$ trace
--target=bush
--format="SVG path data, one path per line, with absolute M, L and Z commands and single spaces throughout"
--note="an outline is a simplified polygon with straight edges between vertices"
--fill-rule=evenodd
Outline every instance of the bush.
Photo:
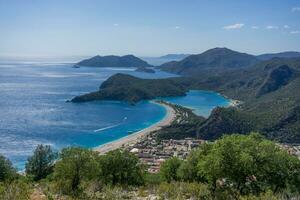
M 27 183 L 23 180 L 16 180 L 9 183 L 3 184 L 2 182 L 0 185 L 0 199 L 7 200 L 29 200 L 31 192 L 32 192 L 30 184 Z
M 165 161 L 162 165 L 160 169 L 160 172 L 163 178 L 168 182 L 174 181 L 178 181 L 179 179 L 178 173 L 178 169 L 179 169 L 182 163 L 183 162 L 176 157 L 174 157 Z
M 298 180 L 300 171 L 299 170 L 300 162 L 296 157 L 288 155 L 286 151 L 281 150 L 275 143 L 264 139 L 259 134 L 251 134 L 247 136 L 243 135 L 236 135 L 226 136 L 216 142 L 205 152 L 200 153 L 198 164 L 198 174 L 202 177 L 204 177 L 214 190 L 218 187 L 225 188 L 229 188 L 232 190 L 236 190 L 241 194 L 247 194 L 252 193 L 257 194 L 269 190 L 274 192 L 278 192 L 287 188 L 292 188 L 296 189 L 299 184 Z
M 98 154 L 90 150 L 74 147 L 66 148 L 62 150 L 59 157 L 61 159 L 55 164 L 54 171 L 54 179 L 57 185 L 57 188 L 62 192 L 66 194 L 74 194 L 77 192 L 82 181 L 90 180 L 94 179 L 98 177 L 100 173 L 100 168 L 98 162 Z
M 126 151 L 115 150 L 110 152 L 105 155 L 101 156 L 100 159 L 101 173 L 100 178 L 104 183 L 114 185 L 118 184 L 123 185 L 140 185 L 144 183 L 144 168 L 139 161 L 139 159 L 134 155 Z
M 150 186 L 153 185 L 158 185 L 163 182 L 163 178 L 161 174 L 160 173 L 154 174 L 150 173 L 146 173 L 145 176 L 145 184 Z
M 191 151 L 189 155 L 186 160 L 182 163 L 178 170 L 178 173 L 177 173 L 181 180 L 192 182 L 198 181 L 199 182 L 204 182 L 205 180 L 205 178 L 198 173 L 198 169 L 197 166 L 198 162 L 202 157 L 208 153 L 211 147 L 211 144 L 203 144 L 196 150 Z
M 199 183 L 173 182 L 171 183 L 164 183 L 160 184 L 157 190 L 157 194 L 163 199 L 191 199 L 208 200 L 212 199 L 211 194 L 209 190 L 207 185 Z
M 45 178 L 48 175 L 53 172 L 53 165 L 56 158 L 56 153 L 54 153 L 49 145 L 38 145 L 34 152 L 32 156 L 28 158 L 25 168 L 26 170 L 26 174 L 32 176 L 35 181 Z
M 0 182 L 3 181 L 12 180 L 16 175 L 16 171 L 13 167 L 11 162 L 7 159 L 4 156 L 0 155 Z

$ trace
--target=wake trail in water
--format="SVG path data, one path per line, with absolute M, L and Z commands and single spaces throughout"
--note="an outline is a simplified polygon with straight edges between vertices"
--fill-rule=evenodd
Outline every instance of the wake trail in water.
M 98 132 L 109 129 L 116 127 L 122 124 L 126 119 L 127 121 L 127 117 L 124 117 L 123 120 L 123 122 L 121 123 L 116 124 L 109 126 L 94 130 L 94 132 Z
M 98 132 L 112 128 L 116 127 L 120 125 L 120 124 L 121 123 L 110 126 L 98 129 L 94 130 L 94 132 Z

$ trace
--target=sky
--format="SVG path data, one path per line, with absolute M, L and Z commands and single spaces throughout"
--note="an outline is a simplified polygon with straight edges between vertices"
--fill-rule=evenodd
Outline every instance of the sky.
M 208 49 L 216 47 L 225 47 L 252 54 L 286 51 L 300 51 L 300 0 L 71 0 L 0 0 L 0 56 L 40 57 L 55 56 L 59 57 L 68 56 L 118 55 L 133 54 L 139 56 L 158 56 L 171 53 L 200 53 Z

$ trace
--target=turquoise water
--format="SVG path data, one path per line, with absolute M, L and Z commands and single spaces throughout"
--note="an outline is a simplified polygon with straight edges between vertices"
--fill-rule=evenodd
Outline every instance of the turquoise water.
M 211 112 L 216 106 L 220 106 L 224 107 L 229 106 L 230 102 L 230 101 L 221 95 L 215 92 L 199 90 L 192 90 L 188 92 L 186 96 L 182 97 L 176 97 L 162 98 L 165 100 L 175 104 L 181 105 L 185 107 L 191 108 L 195 114 L 206 117 L 208 117 Z
M 1 96 L 0 101 L 0 154 L 9 158 L 18 169 L 23 169 L 27 158 L 38 144 L 48 144 L 57 150 L 71 145 L 91 148 L 120 138 L 137 131 L 152 125 L 162 119 L 165 115 L 166 111 L 163 107 L 145 101 L 138 103 L 135 107 L 121 102 L 108 101 L 102 102 L 90 102 L 77 104 L 71 103 L 66 103 L 66 101 L 77 95 L 97 90 L 101 83 L 114 73 L 121 72 L 144 78 L 164 78 L 174 76 L 174 75 L 162 72 L 158 72 L 154 74 L 136 72 L 132 69 L 120 68 L 116 69 L 76 68 L 72 68 L 70 64 L 20 63 L 13 64 L 0 64 L 0 92 Z M 224 105 L 224 98 L 214 93 L 208 93 L 204 91 L 191 91 L 186 97 L 168 98 L 166 100 L 186 106 L 196 108 L 196 112 L 207 115 L 212 108 L 219 105 Z

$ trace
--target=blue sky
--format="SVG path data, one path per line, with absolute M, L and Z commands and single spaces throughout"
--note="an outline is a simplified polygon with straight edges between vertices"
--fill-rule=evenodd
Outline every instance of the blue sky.
M 213 47 L 225 47 L 244 52 L 255 54 L 292 50 L 300 52 L 300 0 L 294 0 L 154 0 L 25 0 L 0 0 L 0 56 L 57 56 L 90 55 L 100 54 L 101 55 L 114 54 L 118 55 L 133 54 L 140 56 L 155 56 L 170 53 L 199 53 Z

